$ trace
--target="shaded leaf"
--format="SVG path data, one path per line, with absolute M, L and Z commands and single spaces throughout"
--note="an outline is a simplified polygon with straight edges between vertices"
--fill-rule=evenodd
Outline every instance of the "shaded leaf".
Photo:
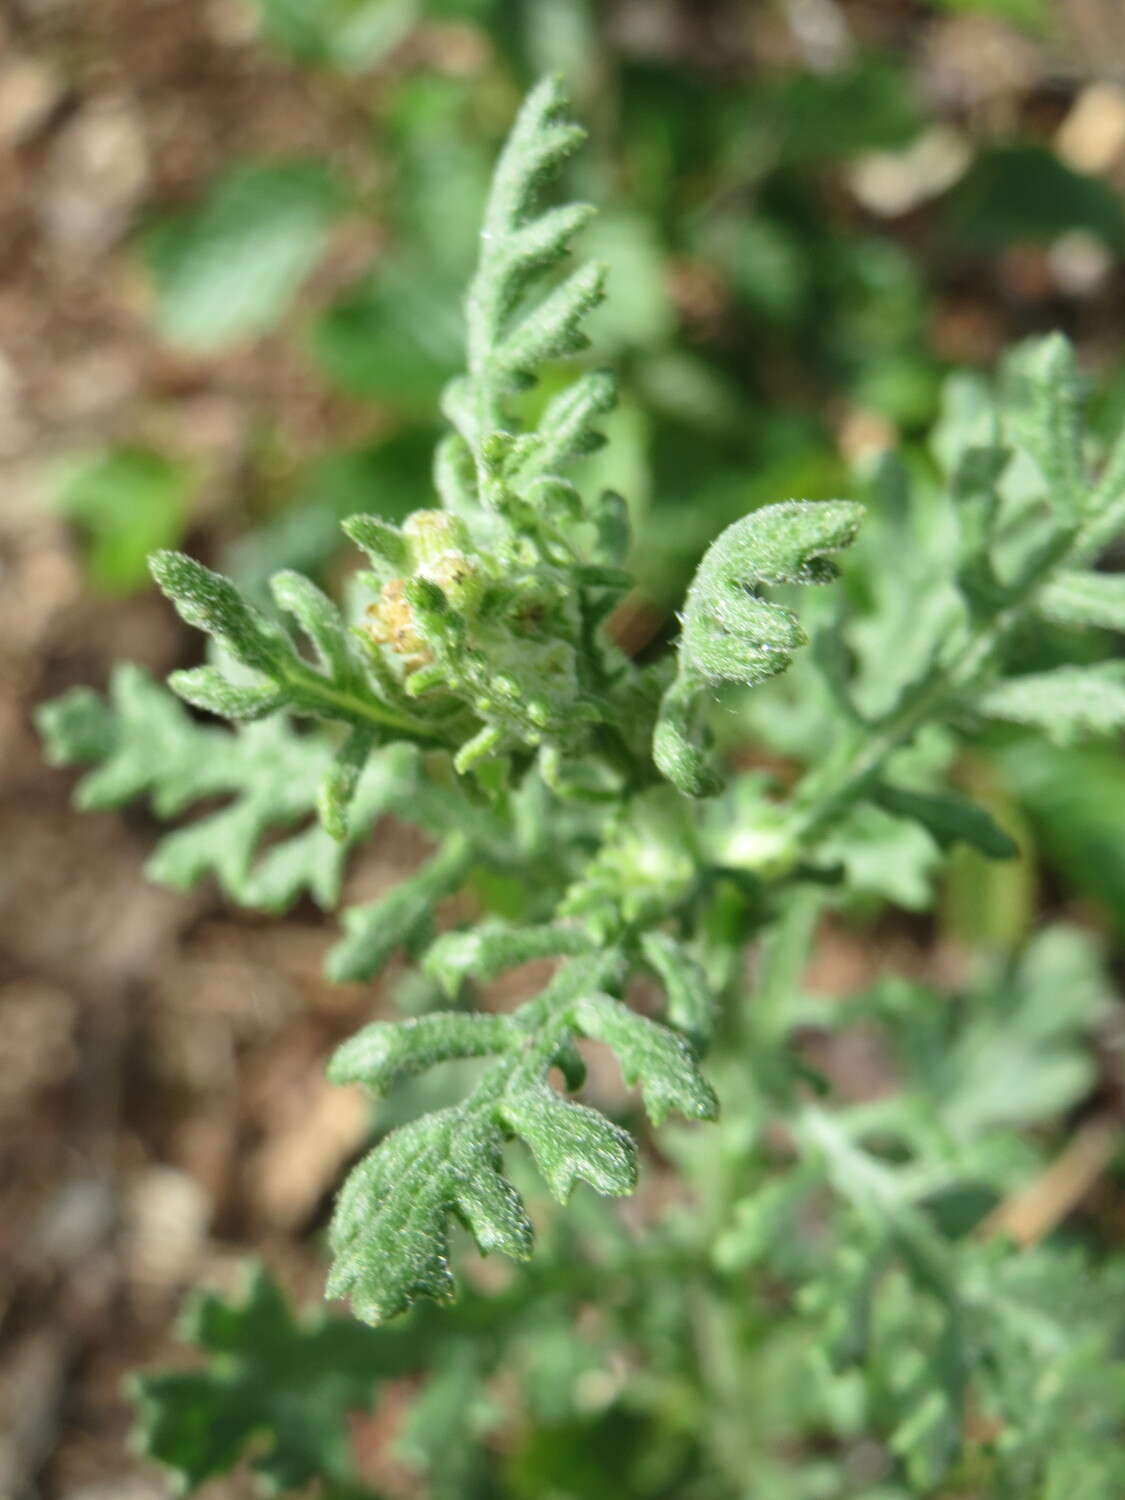
M 57 494 L 57 505 L 67 517 L 77 523 L 83 535 L 85 566 L 94 585 L 111 594 L 126 594 L 145 586 L 148 576 L 147 557 L 151 551 L 178 543 L 187 522 L 187 500 L 191 477 L 186 467 L 142 448 L 120 447 L 88 460 L 68 475 Z
M 213 185 L 199 207 L 165 219 L 150 232 L 145 250 L 157 293 L 157 327 L 167 340 L 193 350 L 210 351 L 269 329 L 321 255 L 333 220 L 343 204 L 340 191 L 323 167 L 313 162 L 295 161 L 235 167 Z
M 960 841 L 995 859 L 1011 858 L 1018 854 L 1018 846 L 997 824 L 986 809 L 950 792 L 927 793 L 879 782 L 873 791 L 872 800 L 886 811 L 922 824 L 943 849 Z
M 368 1493 L 358 1483 L 352 1467 L 348 1415 L 370 1409 L 379 1378 L 398 1373 L 404 1362 L 401 1347 L 350 1321 L 320 1317 L 297 1322 L 274 1282 L 262 1270 L 253 1271 L 242 1300 L 227 1302 L 210 1293 L 194 1298 L 180 1326 L 184 1337 L 204 1350 L 209 1362 L 199 1370 L 142 1374 L 131 1381 L 138 1412 L 136 1441 L 146 1455 L 173 1469 L 184 1485 L 193 1487 L 233 1468 L 249 1448 L 265 1444 L 252 1460 L 255 1471 L 277 1488 L 288 1491 L 324 1477 L 346 1486 L 356 1498 Z

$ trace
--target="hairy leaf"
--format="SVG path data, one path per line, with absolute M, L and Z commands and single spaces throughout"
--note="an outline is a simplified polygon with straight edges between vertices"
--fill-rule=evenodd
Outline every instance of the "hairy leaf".
M 640 1085 L 650 1118 L 659 1125 L 673 1109 L 689 1118 L 714 1119 L 719 1107 L 713 1091 L 698 1072 L 689 1044 L 679 1034 L 634 1012 L 620 1002 L 606 995 L 589 995 L 579 1001 L 576 1011 L 577 1024 L 586 1036 L 609 1045 L 617 1057 L 626 1083 Z
M 1046 618 L 1066 625 L 1095 626 L 1125 632 L 1125 575 L 1072 571 L 1058 573 L 1044 589 L 1039 599 L 1039 609 Z
M 1068 744 L 1087 736 L 1108 734 L 1125 727 L 1125 663 L 1110 662 L 1088 667 L 1060 667 L 1046 672 L 1010 678 L 986 690 L 973 701 L 973 707 L 988 717 L 1041 728 L 1055 743 Z
M 392 1133 L 352 1172 L 339 1197 L 330 1233 L 335 1258 L 326 1293 L 331 1297 L 347 1296 L 355 1313 L 366 1322 L 379 1323 L 406 1309 L 419 1295 L 442 1301 L 453 1297 L 454 1283 L 448 1260 L 449 1217 L 459 1215 L 472 1230 L 482 1251 L 497 1249 L 520 1260 L 530 1254 L 533 1232 L 516 1194 L 499 1174 L 501 1133 L 489 1110 L 468 1105 L 432 1113 Z
M 586 1181 L 602 1194 L 615 1195 L 630 1194 L 636 1183 L 635 1147 L 631 1138 L 597 1111 L 561 1099 L 546 1087 L 523 1090 L 504 1100 L 499 1110 L 506 1125 L 526 1142 L 538 1168 L 556 1199 L 565 1203 L 579 1178 Z
M 761 597 L 757 590 L 768 585 L 825 583 L 837 576 L 838 569 L 826 554 L 848 546 L 856 536 L 864 510 L 853 502 L 789 502 L 762 508 L 727 528 L 708 550 L 689 589 L 682 618 L 678 676 L 664 696 L 654 738 L 654 757 L 661 772 L 688 796 L 712 795 L 721 785 L 706 765 L 704 737 L 697 722 L 699 690 L 703 684 L 724 681 L 758 684 L 784 671 L 807 638 L 794 612 Z
M 379 1091 L 445 1060 L 502 1054 L 518 1046 L 521 1034 L 506 1016 L 442 1012 L 398 1022 L 375 1022 L 361 1030 L 337 1049 L 328 1066 L 328 1077 L 335 1083 L 361 1082 Z

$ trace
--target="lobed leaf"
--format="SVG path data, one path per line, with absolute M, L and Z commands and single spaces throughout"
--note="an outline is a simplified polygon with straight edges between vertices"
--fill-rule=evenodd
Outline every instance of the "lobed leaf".
M 283 670 L 289 647 L 280 630 L 245 600 L 230 581 L 187 556 L 173 551 L 155 552 L 150 559 L 150 569 L 156 583 L 173 604 L 184 622 L 208 633 L 237 660 L 271 678 Z
M 837 576 L 837 566 L 826 554 L 851 545 L 863 517 L 863 507 L 848 501 L 786 502 L 761 508 L 727 528 L 708 549 L 689 588 L 681 621 L 677 676 L 665 694 L 654 734 L 653 755 L 659 771 L 688 796 L 712 796 L 722 784 L 707 765 L 705 732 L 699 714 L 698 691 L 705 683 L 727 681 L 757 685 L 784 671 L 807 638 L 794 612 L 759 596 L 757 589 L 772 584 L 822 584 Z
M 565 1204 L 577 1180 L 585 1180 L 602 1195 L 625 1195 L 632 1192 L 636 1184 L 636 1147 L 628 1134 L 589 1107 L 562 1100 L 544 1085 L 520 1091 L 502 1101 L 499 1112 L 505 1124 L 528 1145 L 538 1169 L 555 1198 Z
M 588 346 L 588 340 L 580 329 L 585 317 L 605 298 L 605 267 L 595 264 L 588 264 L 577 269 L 537 307 L 526 315 L 493 351 L 492 364 L 505 384 L 517 389 L 530 381 L 537 369 L 547 362 L 577 353 Z
M 195 708 L 236 721 L 250 721 L 278 712 L 285 705 L 287 693 L 273 682 L 256 685 L 233 683 L 212 665 L 172 672 L 167 681 L 177 696 Z
M 256 910 L 279 911 L 307 892 L 324 908 L 332 908 L 339 898 L 348 852 L 385 810 L 395 807 L 436 823 L 461 815 L 456 800 L 417 788 L 417 753 L 411 745 L 396 745 L 363 756 L 355 744 L 336 753 L 323 737 L 298 735 L 276 714 L 232 731 L 199 724 L 139 667 L 125 664 L 114 669 L 108 703 L 82 688 L 40 708 L 36 718 L 51 760 L 58 764 L 94 764 L 75 789 L 76 804 L 85 809 L 118 807 L 146 795 L 160 818 L 173 818 L 198 802 L 227 797 L 227 805 L 163 836 L 146 866 L 151 879 L 184 890 L 213 873 L 227 897 Z M 332 833 L 317 821 L 305 827 L 332 795 L 339 799 Z M 342 778 L 353 785 L 339 785 L 341 757 L 354 756 Z M 288 834 L 262 851 L 263 840 L 279 830 Z
M 715 1119 L 719 1104 L 711 1087 L 700 1074 L 690 1044 L 679 1034 L 632 1011 L 629 1007 L 607 995 L 585 995 L 576 1006 L 575 1019 L 584 1036 L 607 1044 L 617 1056 L 626 1085 L 640 1085 L 649 1117 L 658 1125 L 674 1110 L 691 1119 Z
M 171 674 L 170 685 L 193 701 L 210 708 L 226 701 L 246 715 L 265 711 L 267 701 L 296 714 L 315 716 L 373 730 L 395 730 L 400 738 L 433 740 L 433 727 L 385 700 L 382 680 L 377 689 L 367 678 L 336 606 L 310 581 L 293 572 L 281 572 L 270 581 L 277 603 L 295 616 L 315 647 L 321 671 L 314 670 L 299 654 L 283 630 L 249 603 L 231 581 L 182 554 L 167 551 L 154 554 L 149 561 L 153 576 L 185 622 L 207 632 L 237 662 L 268 681 L 246 689 L 241 682 L 231 682 L 215 669 Z
M 593 941 L 580 927 L 551 922 L 538 927 L 516 928 L 483 925 L 464 932 L 447 933 L 438 939 L 427 952 L 422 966 L 452 996 L 465 978 L 470 976 L 486 981 L 506 970 L 538 958 L 571 956 L 590 951 Z
M 352 731 L 333 759 L 317 789 L 317 810 L 321 825 L 328 834 L 338 842 L 345 841 L 348 831 L 348 810 L 356 794 L 362 776 L 375 742 L 375 733 L 369 725 L 358 725 Z
M 356 1498 L 363 1494 L 353 1470 L 348 1418 L 370 1409 L 380 1380 L 401 1373 L 408 1352 L 398 1340 L 385 1335 L 378 1339 L 357 1324 L 336 1318 L 295 1319 L 275 1283 L 260 1269 L 253 1270 L 242 1298 L 228 1302 L 209 1292 L 193 1298 L 180 1325 L 183 1336 L 203 1350 L 208 1360 L 199 1370 L 146 1373 L 131 1379 L 131 1389 L 138 1411 L 135 1440 L 142 1453 L 172 1469 L 184 1488 L 199 1486 L 233 1468 L 250 1451 L 255 1472 L 276 1490 L 292 1491 L 320 1478 L 351 1487 Z
M 310 580 L 290 569 L 274 574 L 270 581 L 271 593 L 278 606 L 295 617 L 316 649 L 322 671 L 339 686 L 362 687 L 362 680 L 340 612 L 332 601 Z
M 437 903 L 459 887 L 473 862 L 474 852 L 469 840 L 459 831 L 447 837 L 433 858 L 383 897 L 373 902 L 351 908 L 342 913 L 344 935 L 328 955 L 327 970 L 330 977 L 340 982 L 370 978 L 385 962 L 395 948 L 411 939 L 429 920 Z
M 518 468 L 518 477 L 526 482 L 540 475 L 553 474 L 570 460 L 593 451 L 601 442 L 593 427 L 595 421 L 613 409 L 617 395 L 616 381 L 609 372 L 595 371 L 581 376 L 548 403 Z
M 407 565 L 409 553 L 407 541 L 400 529 L 374 515 L 355 514 L 342 521 L 342 528 L 348 537 L 364 550 L 377 570 L 389 576 L 400 573 Z
M 1021 363 L 1032 394 L 1024 421 L 1020 423 L 1021 432 L 1046 481 L 1050 502 L 1065 522 L 1076 525 L 1086 507 L 1088 490 L 1083 463 L 1080 395 L 1073 348 L 1065 336 L 1053 334 L 1032 345 Z
M 339 1196 L 329 1233 L 335 1257 L 326 1292 L 329 1297 L 347 1296 L 357 1317 L 377 1324 L 405 1310 L 419 1295 L 446 1302 L 454 1295 L 454 1283 L 448 1260 L 449 1217 L 460 1215 L 476 1235 L 482 1252 L 495 1248 L 522 1260 L 531 1252 L 532 1231 L 518 1198 L 499 1174 L 501 1136 L 488 1108 L 474 1110 L 471 1105 L 434 1112 L 391 1133 L 353 1170 Z

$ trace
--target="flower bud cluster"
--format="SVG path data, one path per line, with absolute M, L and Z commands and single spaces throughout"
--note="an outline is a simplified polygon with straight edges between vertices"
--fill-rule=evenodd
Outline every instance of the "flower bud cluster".
M 583 688 L 581 654 L 582 632 L 577 586 L 569 568 L 544 558 L 528 538 L 506 537 L 502 546 L 478 547 L 465 520 L 446 511 L 424 510 L 413 513 L 398 530 L 382 525 L 352 530 L 378 568 L 371 580 L 379 594 L 366 610 L 362 633 L 409 698 L 437 706 L 458 699 L 483 727 L 467 763 L 481 755 L 549 744 L 572 749 L 604 712 Z
M 469 537 L 463 521 L 440 510 L 417 511 L 405 521 L 401 534 L 405 547 L 402 558 L 410 572 L 405 576 L 397 574 L 384 581 L 378 599 L 366 608 L 366 630 L 371 641 L 382 648 L 390 665 L 404 675 L 433 663 L 434 655 L 423 624 L 408 596 L 409 578 L 421 579 L 438 589 L 452 607 L 470 615 L 479 599 L 483 581 L 480 559 L 468 555 Z

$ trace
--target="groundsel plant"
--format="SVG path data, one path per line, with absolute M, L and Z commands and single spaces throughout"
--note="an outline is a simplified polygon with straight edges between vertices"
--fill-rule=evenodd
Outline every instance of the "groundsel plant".
M 1113 660 L 1012 671 L 1034 623 L 1125 629 L 1125 579 L 1092 568 L 1125 525 L 1125 440 L 1101 457 L 1084 432 L 1072 351 L 1060 336 L 1018 350 L 996 386 L 955 380 L 925 475 L 888 459 L 861 479 L 871 516 L 853 501 L 784 500 L 743 517 L 716 538 L 697 569 L 666 654 L 641 666 L 615 645 L 612 614 L 630 587 L 628 506 L 616 493 L 585 493 L 576 482 L 615 398 L 611 375 L 591 369 L 564 385 L 556 364 L 585 350 L 582 323 L 607 290 L 598 265 L 556 272 L 592 212 L 585 204 L 543 207 L 543 193 L 582 139 L 552 78 L 528 96 L 497 166 L 465 309 L 467 368 L 444 395 L 450 430 L 435 454 L 435 497 L 398 526 L 364 513 L 343 527 L 366 558 L 343 610 L 294 572 L 273 577 L 274 614 L 260 611 L 227 580 L 180 553 L 156 553 L 151 571 L 183 619 L 212 637 L 209 664 L 171 675 L 171 694 L 132 665 L 117 670 L 107 701 L 82 688 L 43 708 L 39 721 L 53 761 L 92 765 L 77 791 L 80 806 L 100 809 L 146 795 L 162 817 L 220 797 L 225 805 L 165 836 L 152 859 L 152 877 L 183 889 L 211 873 L 234 902 L 276 912 L 306 894 L 333 908 L 350 854 L 389 812 L 433 836 L 431 857 L 387 896 L 346 910 L 328 969 L 337 980 L 368 980 L 397 949 L 416 957 L 427 1001 L 405 1019 L 372 1022 L 330 1059 L 330 1078 L 385 1094 L 444 1061 L 475 1060 L 464 1096 L 393 1130 L 352 1170 L 335 1206 L 329 1291 L 372 1325 L 455 1290 L 450 1228 L 461 1223 L 482 1251 L 524 1260 L 533 1254 L 533 1224 L 505 1166 L 510 1142 L 522 1142 L 551 1194 L 564 1203 L 580 1181 L 604 1195 L 629 1195 L 637 1180 L 637 1145 L 624 1128 L 582 1100 L 584 1043 L 606 1044 L 652 1120 L 746 1118 L 751 1095 L 789 1120 L 801 1188 L 824 1180 L 856 1202 L 841 1284 L 897 1245 L 910 1273 L 955 1305 L 950 1269 L 881 1166 L 815 1102 L 818 1081 L 791 1045 L 785 986 L 795 994 L 816 905 L 861 880 L 888 829 L 918 853 L 909 879 L 927 881 L 940 852 L 959 840 L 1001 859 L 1016 847 L 989 814 L 946 784 L 957 741 L 996 719 L 1068 740 L 1125 726 L 1125 674 Z M 535 958 L 555 963 L 546 987 L 504 1013 L 475 1005 L 480 985 Z M 738 743 L 764 729 L 805 772 L 782 785 L 759 769 L 733 771 Z M 496 907 L 469 925 L 436 933 L 438 904 L 465 887 Z M 726 1264 L 749 1264 L 749 1208 L 716 1223 Z M 952 1391 L 910 1418 L 923 1433 L 961 1418 Z M 737 953 L 759 935 L 764 955 L 760 988 L 747 995 Z M 659 1015 L 630 1001 L 659 991 Z

